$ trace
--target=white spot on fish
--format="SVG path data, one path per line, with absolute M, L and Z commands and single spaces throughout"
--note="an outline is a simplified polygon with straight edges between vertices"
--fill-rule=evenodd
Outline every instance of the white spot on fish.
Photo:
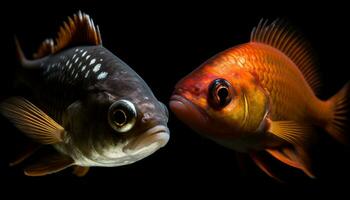
M 83 73 L 84 69 L 85 71 L 86 65 L 84 65 L 81 70 Z
M 97 64 L 96 65 L 93 69 L 94 72 L 96 72 L 100 70 L 101 64 L 99 63 Z
M 85 51 L 82 55 L 83 58 L 86 54 L 88 52 L 86 51 Z
M 85 75 L 84 77 L 87 78 L 90 71 L 91 70 L 88 70 Z
M 77 54 L 74 54 L 72 58 L 73 60 L 75 58 Z
M 67 67 L 69 64 L 70 60 L 67 60 L 66 65 Z
M 79 57 L 77 57 L 74 62 L 74 64 L 75 62 L 76 64 L 79 59 Z
M 86 59 L 87 61 L 90 57 L 90 55 L 87 55 Z
M 72 66 L 72 63 L 71 62 L 68 68 L 69 70 Z
M 98 81 L 99 80 L 106 78 L 108 74 L 107 72 L 101 72 L 97 77 Z
M 77 72 L 74 78 L 76 79 L 78 77 L 78 73 Z
M 83 49 L 81 49 L 80 52 L 83 52 Z
M 91 65 L 95 63 L 96 59 L 93 59 L 91 60 L 89 65 Z
M 75 70 L 74 67 L 71 72 L 71 75 L 73 75 Z
M 78 52 L 80 50 L 77 48 L 76 47 L 75 52 Z
M 81 61 L 78 66 L 79 68 L 82 64 L 82 63 Z
M 103 61 L 102 57 L 99 61 L 103 62 L 101 61 Z

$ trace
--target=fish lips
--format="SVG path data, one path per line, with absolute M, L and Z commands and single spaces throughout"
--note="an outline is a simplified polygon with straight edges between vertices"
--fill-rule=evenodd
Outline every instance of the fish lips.
M 170 108 L 175 114 L 179 119 L 198 132 L 201 132 L 200 127 L 205 127 L 209 121 L 208 118 L 207 114 L 200 108 L 184 97 L 180 95 L 174 93 L 171 97 L 169 104 Z
M 158 149 L 165 146 L 168 142 L 170 137 L 169 130 L 166 125 L 157 125 L 147 130 L 146 131 L 130 141 L 123 149 L 123 151 L 127 153 L 137 151 L 152 145 L 156 145 L 158 147 L 155 149 Z

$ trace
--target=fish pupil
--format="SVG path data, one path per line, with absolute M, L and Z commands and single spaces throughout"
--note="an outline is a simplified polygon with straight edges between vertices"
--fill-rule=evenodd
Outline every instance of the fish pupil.
M 227 88 L 222 87 L 222 88 L 219 89 L 217 93 L 218 97 L 219 97 L 220 105 L 225 105 L 227 100 L 228 95 L 228 91 Z
M 126 122 L 127 118 L 125 112 L 119 109 L 115 111 L 112 117 L 114 122 L 119 126 L 123 126 Z

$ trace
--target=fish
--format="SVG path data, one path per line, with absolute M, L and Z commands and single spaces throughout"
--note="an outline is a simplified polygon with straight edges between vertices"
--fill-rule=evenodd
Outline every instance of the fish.
M 317 97 L 320 86 L 320 80 L 317 70 L 317 64 L 309 43 L 303 38 L 301 33 L 291 28 L 290 24 L 284 20 L 278 19 L 274 21 L 261 20 L 251 33 L 249 42 L 237 45 L 218 53 L 180 80 L 176 85 L 169 103 L 170 109 L 182 122 L 201 135 L 225 147 L 244 155 L 248 155 L 261 170 L 271 177 L 280 180 L 275 171 L 271 169 L 271 165 L 266 158 L 271 156 L 285 164 L 303 172 L 311 178 L 317 177 L 313 171 L 310 152 L 314 146 L 317 131 L 323 129 L 339 142 L 346 144 L 348 139 L 346 134 L 349 122 L 347 116 L 349 112 L 349 97 L 350 85 L 349 81 L 338 93 L 326 100 L 322 100 Z
M 18 81 L 27 91 L 25 95 L 11 96 L 0 103 L 0 113 L 19 130 L 31 139 L 32 144 L 14 161 L 9 165 L 15 165 L 20 163 L 42 147 L 50 147 L 52 150 L 37 161 L 25 168 L 24 173 L 28 176 L 43 176 L 58 172 L 69 167 L 73 167 L 73 173 L 78 176 L 84 176 L 88 171 L 90 167 L 115 167 L 131 164 L 152 154 L 169 142 L 170 133 L 167 126 L 168 118 L 168 108 L 156 98 L 147 84 L 135 71 L 119 58 L 103 46 L 99 28 L 88 15 L 80 11 L 67 19 L 60 28 L 56 39 L 45 39 L 31 60 L 26 58 L 16 38 L 17 53 L 21 66 L 18 70 Z

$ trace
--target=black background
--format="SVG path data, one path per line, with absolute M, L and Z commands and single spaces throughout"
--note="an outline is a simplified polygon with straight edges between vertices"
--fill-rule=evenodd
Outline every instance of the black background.
M 346 5 L 335 3 L 305 5 L 300 2 L 292 2 L 261 3 L 232 1 L 225 3 L 218 2 L 176 3 L 172 2 L 156 3 L 140 3 L 134 2 L 124 3 L 108 1 L 48 1 L 39 3 L 26 3 L 12 2 L 1 7 L 1 88 L 1 99 L 14 93 L 11 89 L 14 68 L 18 66 L 15 56 L 13 36 L 17 34 L 27 55 L 31 55 L 43 39 L 56 36 L 56 32 L 64 19 L 80 10 L 89 14 L 100 27 L 104 46 L 113 52 L 132 67 L 149 85 L 159 100 L 167 103 L 176 82 L 214 54 L 233 46 L 248 41 L 251 30 L 261 18 L 275 19 L 280 18 L 286 19 L 299 29 L 311 43 L 319 60 L 323 86 L 320 97 L 324 99 L 329 97 L 341 88 L 349 78 L 349 12 Z M 81 195 L 99 194 L 102 198 L 110 195 L 117 200 L 122 195 L 171 198 L 175 195 L 185 197 L 188 192 L 198 196 L 210 194 L 220 197 L 227 196 L 233 199 L 238 195 L 283 198 L 293 196 L 302 198 L 306 195 L 320 197 L 324 194 L 336 196 L 345 195 L 349 198 L 348 192 L 350 173 L 350 154 L 349 149 L 336 143 L 325 133 L 320 131 L 318 144 L 315 148 L 314 168 L 319 178 L 312 180 L 296 170 L 282 165 L 275 161 L 271 161 L 285 177 L 287 183 L 278 183 L 262 173 L 247 159 L 246 170 L 242 173 L 237 164 L 235 153 L 201 137 L 184 125 L 171 113 L 169 125 L 171 132 L 171 139 L 167 146 L 151 156 L 134 164 L 116 168 L 92 168 L 85 178 L 74 177 L 69 170 L 49 176 L 33 178 L 23 176 L 23 166 L 9 168 L 7 163 L 19 148 L 16 140 L 23 136 L 1 116 L 0 121 L 1 125 L 0 172 L 1 193 L 9 190 L 12 195 L 18 195 L 24 190 L 39 197 L 43 190 L 58 194 L 65 194 L 69 190 Z M 159 195 L 165 191 L 167 195 Z

